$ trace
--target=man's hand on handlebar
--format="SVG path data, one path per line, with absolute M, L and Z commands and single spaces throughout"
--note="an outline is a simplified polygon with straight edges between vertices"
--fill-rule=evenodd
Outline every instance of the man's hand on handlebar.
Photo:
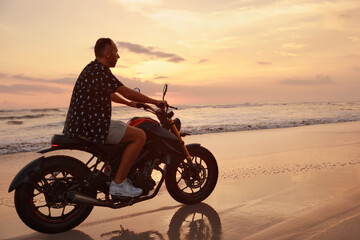
M 159 108 L 164 111 L 166 107 L 168 107 L 167 101 L 164 101 L 160 100 L 158 101 L 157 101 L 155 105 Z M 150 109 L 154 111 L 154 110 L 150 105 L 143 103 L 139 102 L 137 103 L 136 104 L 136 108 L 144 108 L 146 111 L 146 109 Z
M 167 101 L 159 100 L 156 104 L 156 106 L 162 110 L 166 110 L 164 109 L 168 106 Z

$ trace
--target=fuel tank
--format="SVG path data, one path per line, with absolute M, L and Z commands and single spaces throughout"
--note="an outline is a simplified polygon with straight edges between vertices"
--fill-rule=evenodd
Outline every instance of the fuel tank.
M 183 155 L 182 144 L 178 138 L 171 132 L 162 127 L 159 122 L 151 118 L 143 117 L 136 117 L 131 119 L 128 123 L 128 125 L 140 128 L 146 133 L 147 139 L 146 143 L 147 147 L 151 146 L 161 152 L 170 150 L 179 153 Z

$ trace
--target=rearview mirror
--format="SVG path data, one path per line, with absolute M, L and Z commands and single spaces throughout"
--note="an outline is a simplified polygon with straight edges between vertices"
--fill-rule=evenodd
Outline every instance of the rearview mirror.
M 134 88 L 134 91 L 139 92 L 141 92 L 139 88 Z
M 168 86 L 169 85 L 165 84 L 163 90 L 163 101 L 165 97 L 165 96 L 167 92 Z

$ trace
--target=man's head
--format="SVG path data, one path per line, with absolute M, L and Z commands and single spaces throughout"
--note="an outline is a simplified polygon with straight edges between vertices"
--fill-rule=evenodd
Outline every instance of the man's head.
M 101 38 L 97 40 L 97 41 L 94 48 L 96 59 L 98 59 L 101 63 L 110 68 L 111 67 L 115 67 L 118 57 L 119 59 L 118 50 L 114 42 L 109 38 Z

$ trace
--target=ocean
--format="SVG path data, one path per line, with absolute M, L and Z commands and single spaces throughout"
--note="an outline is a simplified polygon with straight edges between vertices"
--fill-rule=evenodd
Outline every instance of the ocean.
M 223 132 L 246 131 L 260 129 L 265 129 L 295 127 L 308 125 L 332 123 L 355 121 L 360 121 L 360 101 L 352 102 L 314 102 L 292 103 L 249 103 L 225 105 L 189 105 L 177 106 L 179 110 L 174 110 L 175 116 L 181 119 L 182 125 L 182 131 L 187 132 L 193 135 L 200 134 Z M 50 146 L 50 142 L 51 136 L 62 132 L 67 110 L 67 108 L 47 108 L 41 109 L 0 110 L 0 155 L 21 152 L 33 151 Z M 157 117 L 143 110 L 126 107 L 113 107 L 112 119 L 125 121 L 126 122 L 134 116 L 145 116 L 155 118 Z

